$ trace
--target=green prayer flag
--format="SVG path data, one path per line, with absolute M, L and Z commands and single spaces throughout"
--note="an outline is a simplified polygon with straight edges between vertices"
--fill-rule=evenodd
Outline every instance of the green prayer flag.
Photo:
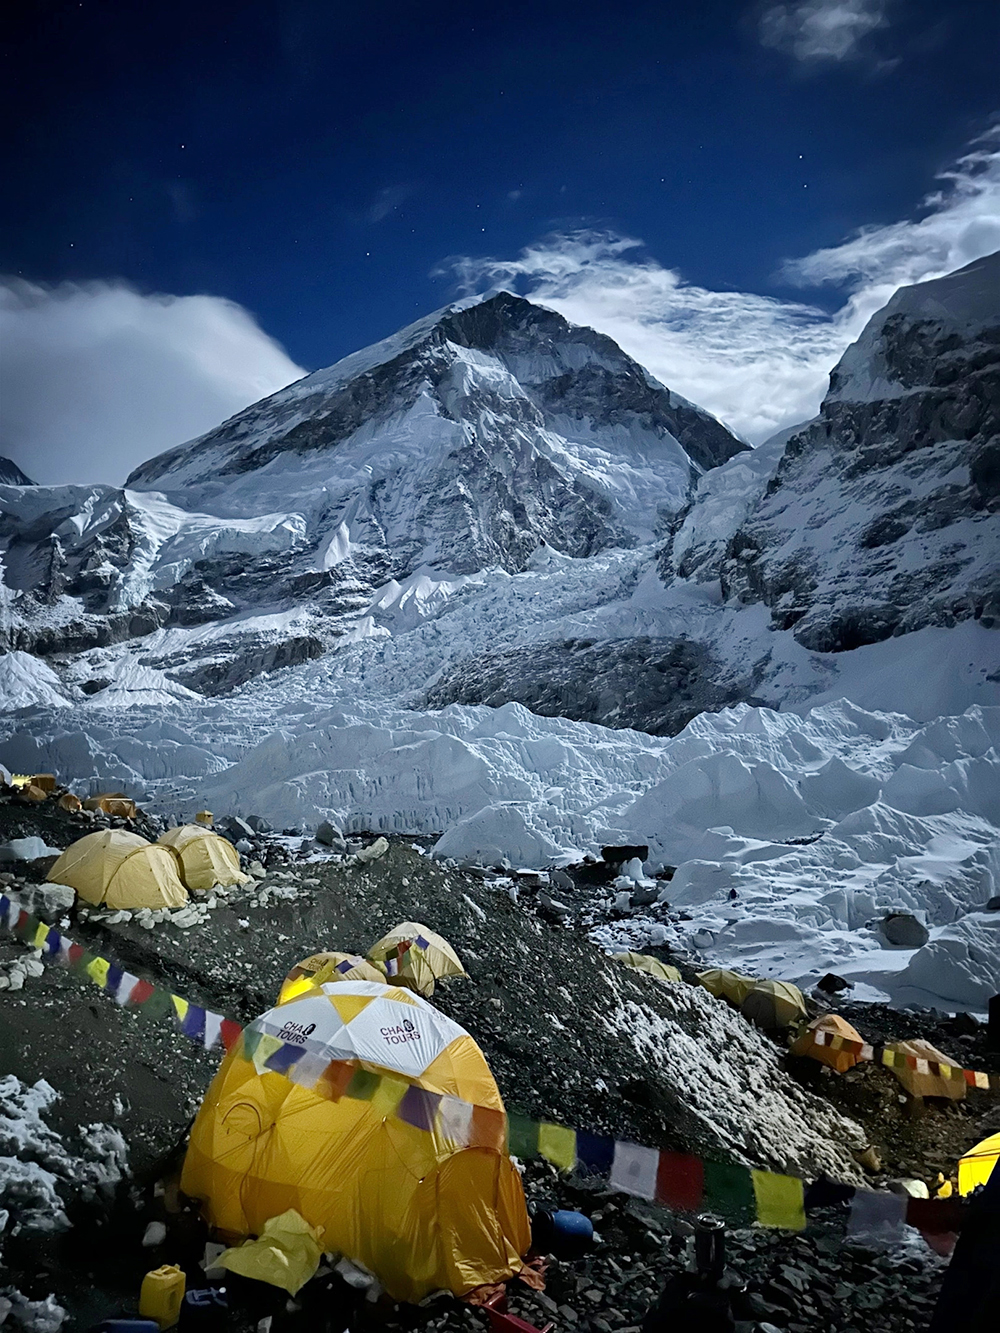
M 522 1160 L 530 1159 L 538 1155 L 539 1131 L 538 1122 L 516 1113 L 508 1113 L 508 1152 Z
M 379 1075 L 371 1071 L 359 1067 L 354 1073 L 344 1093 L 346 1097 L 357 1100 L 371 1100 L 379 1086 L 381 1079 Z
M 733 1223 L 751 1223 L 756 1218 L 756 1200 L 750 1169 L 735 1164 L 704 1161 L 704 1206 L 707 1210 L 718 1213 Z

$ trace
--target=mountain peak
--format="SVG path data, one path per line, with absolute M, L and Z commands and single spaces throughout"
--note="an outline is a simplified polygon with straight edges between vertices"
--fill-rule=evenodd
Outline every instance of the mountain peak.
M 4 456 L 0 456 L 0 484 L 7 485 L 30 486 L 35 484 L 12 460 Z

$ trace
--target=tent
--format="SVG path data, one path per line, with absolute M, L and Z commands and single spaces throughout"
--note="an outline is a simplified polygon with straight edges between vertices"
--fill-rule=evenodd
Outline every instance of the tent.
M 406 986 L 428 998 L 433 994 L 436 981 L 444 977 L 468 975 L 450 943 L 420 923 L 404 922 L 397 926 L 369 949 L 368 961 L 377 965 L 384 965 L 386 976 L 390 984 Z
M 658 980 L 670 982 L 679 982 L 683 979 L 678 969 L 664 963 L 652 956 L 630 952 L 612 954 L 615 959 L 624 963 L 635 970 L 647 973 Z
M 802 992 L 792 984 L 778 981 L 766 980 L 756 982 L 740 1006 L 742 1014 L 751 1021 L 766 1029 L 787 1028 L 797 1021 L 808 1016 Z
M 194 824 L 187 824 L 169 830 L 158 838 L 158 844 L 173 849 L 179 858 L 182 878 L 187 888 L 194 891 L 209 891 L 217 886 L 224 887 L 247 884 L 252 877 L 241 872 L 238 853 L 230 842 L 207 828 Z
M 282 985 L 277 1004 L 283 1004 L 326 982 L 339 982 L 355 980 L 367 980 L 385 984 L 385 974 L 365 959 L 357 955 L 335 952 L 319 952 L 301 961 L 290 971 Z
M 1000 1132 L 980 1142 L 959 1160 L 958 1169 L 959 1194 L 964 1195 L 969 1194 L 978 1186 L 985 1183 L 990 1178 L 1000 1154 Z
M 202 1202 L 206 1222 L 233 1238 L 262 1234 L 268 1220 L 292 1208 L 322 1233 L 322 1246 L 373 1271 L 393 1299 L 416 1302 L 441 1287 L 459 1296 L 483 1284 L 503 1282 L 519 1271 L 532 1239 L 520 1177 L 506 1150 L 504 1105 L 483 1054 L 468 1033 L 421 998 L 400 987 L 357 981 L 325 985 L 270 1011 L 250 1025 L 225 1058 L 196 1117 L 183 1170 L 180 1189 Z
M 118 909 L 180 907 L 189 897 L 178 875 L 178 860 L 172 849 L 149 843 L 138 835 L 119 829 L 109 829 L 87 835 L 73 843 L 57 860 L 48 873 L 48 881 L 72 887 L 87 903 Z
M 907 1065 L 891 1066 L 891 1071 L 907 1092 L 913 1097 L 937 1097 L 964 1101 L 967 1086 L 963 1076 L 951 1080 Z M 893 1052 L 914 1057 L 920 1061 L 936 1061 L 961 1071 L 961 1063 L 953 1061 L 949 1056 L 943 1054 L 927 1041 L 919 1038 L 890 1044 L 886 1049 Z
M 819 1061 L 842 1073 L 851 1068 L 859 1061 L 859 1055 L 849 1050 L 838 1049 L 828 1044 L 818 1045 L 814 1035 L 820 1032 L 853 1042 L 862 1042 L 863 1038 L 852 1025 L 836 1014 L 827 1014 L 813 1020 L 791 1046 L 791 1054 L 809 1057 Z
M 739 1007 L 756 984 L 756 979 L 744 977 L 734 972 L 722 969 L 710 969 L 697 974 L 697 981 L 718 998 L 724 998 Z

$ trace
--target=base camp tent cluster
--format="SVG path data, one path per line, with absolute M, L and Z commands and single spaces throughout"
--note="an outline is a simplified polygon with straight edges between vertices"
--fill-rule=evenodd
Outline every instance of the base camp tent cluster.
M 152 844 L 137 834 L 121 829 L 109 829 L 91 833 L 77 840 L 57 859 L 48 874 L 47 881 L 72 887 L 83 901 L 118 910 L 178 908 L 188 900 L 188 890 L 201 891 L 244 884 L 250 879 L 241 870 L 237 851 L 227 840 L 204 828 L 188 825 L 168 831 Z

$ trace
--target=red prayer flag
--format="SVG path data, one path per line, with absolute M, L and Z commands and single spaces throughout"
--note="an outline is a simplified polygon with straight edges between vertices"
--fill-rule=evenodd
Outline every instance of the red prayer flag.
M 242 1029 L 241 1025 L 233 1020 L 223 1017 L 220 1028 L 220 1035 L 223 1046 L 227 1052 L 232 1049 L 242 1033 Z
M 678 1211 L 695 1211 L 701 1206 L 704 1187 L 704 1167 L 699 1158 L 686 1154 L 664 1151 L 659 1154 L 655 1197 L 658 1202 Z
M 127 1003 L 131 1006 L 139 1006 L 146 1002 L 154 992 L 155 988 L 149 981 L 139 978 L 133 987 L 127 999 Z

